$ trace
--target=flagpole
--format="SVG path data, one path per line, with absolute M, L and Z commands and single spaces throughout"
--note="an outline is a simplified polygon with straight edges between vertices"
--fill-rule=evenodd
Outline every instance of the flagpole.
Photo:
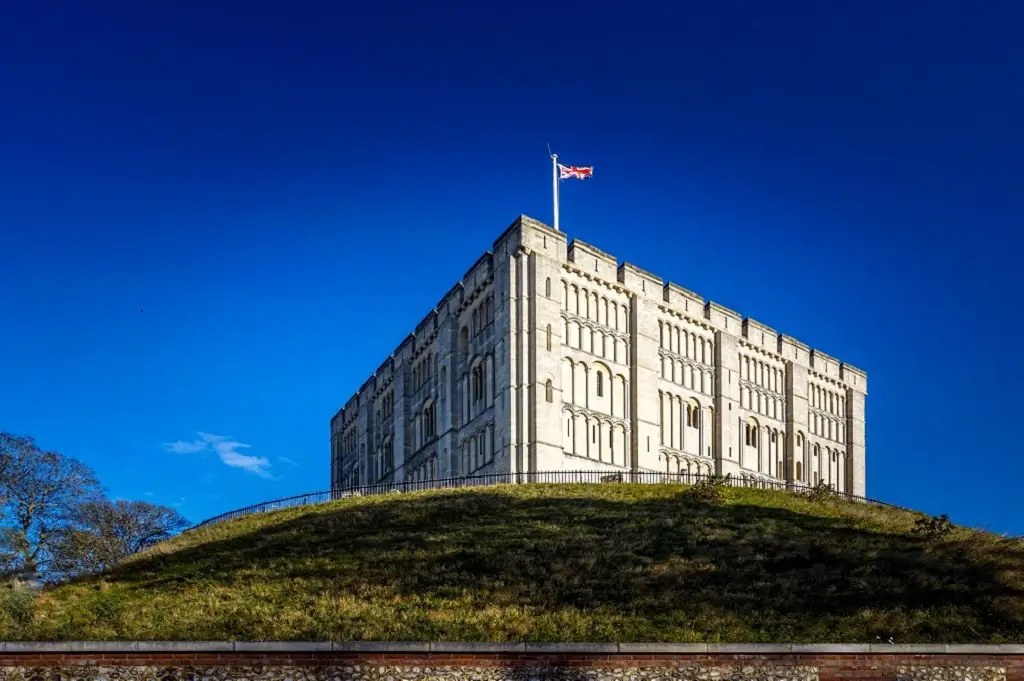
M 559 207 L 558 184 L 558 177 L 557 154 L 551 154 L 552 162 L 553 202 L 553 227 L 557 232 L 559 229 Z

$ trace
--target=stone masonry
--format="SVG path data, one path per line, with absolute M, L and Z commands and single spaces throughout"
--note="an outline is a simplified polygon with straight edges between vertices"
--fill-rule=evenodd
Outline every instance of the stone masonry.
M 865 496 L 865 421 L 866 373 L 799 341 L 641 269 L 526 216 L 517 219 L 331 419 L 331 488 L 498 473 L 521 474 L 550 471 L 651 471 L 675 474 L 727 474 L 754 483 L 813 485 L 822 481 L 845 493 Z
M 0 681 L 839 681 L 847 678 L 874 681 L 1024 681 L 1024 645 L 976 645 L 936 644 L 910 645 L 826 644 L 493 643 L 415 642 L 146 642 L 0 642 Z

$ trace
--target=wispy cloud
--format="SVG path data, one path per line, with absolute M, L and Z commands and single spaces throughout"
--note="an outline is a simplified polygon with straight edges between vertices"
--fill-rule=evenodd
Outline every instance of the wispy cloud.
M 228 466 L 241 469 L 265 478 L 273 478 L 268 469 L 272 466 L 267 458 L 245 454 L 239 450 L 250 449 L 251 445 L 237 441 L 230 436 L 225 436 L 202 432 L 197 432 L 198 439 L 187 441 L 180 440 L 163 444 L 164 450 L 179 454 L 190 454 L 208 451 L 216 453 L 222 462 Z
M 164 443 L 164 448 L 168 451 L 180 454 L 190 454 L 199 452 L 208 449 L 208 444 L 200 440 L 189 442 L 179 440 L 171 443 Z
M 293 460 L 288 457 L 283 456 L 278 458 L 278 462 L 288 465 L 293 466 L 299 466 L 299 464 Z

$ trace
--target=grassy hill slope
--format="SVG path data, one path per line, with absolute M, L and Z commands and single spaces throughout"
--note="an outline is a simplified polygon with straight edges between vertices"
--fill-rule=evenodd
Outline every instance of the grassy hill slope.
M 1021 541 L 961 528 L 941 540 L 925 540 L 913 534 L 915 515 L 843 501 L 814 502 L 790 493 L 729 489 L 724 505 L 700 504 L 686 495 L 684 487 L 665 485 L 539 485 L 421 493 L 359 499 L 259 515 L 196 530 L 136 557 L 109 574 L 45 591 L 30 622 L 0 617 L 0 639 L 325 640 L 878 642 L 1018 642 L 1024 640 L 1024 548 Z

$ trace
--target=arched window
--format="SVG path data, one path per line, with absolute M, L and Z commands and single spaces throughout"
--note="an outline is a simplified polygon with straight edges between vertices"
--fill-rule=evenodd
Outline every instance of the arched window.
M 751 418 L 746 425 L 746 429 L 747 437 L 745 442 L 747 446 L 758 447 L 759 425 L 755 420 Z
M 797 481 L 802 481 L 803 470 L 802 469 L 802 462 L 798 460 L 795 465 L 796 466 L 795 471 L 795 476 Z
M 603 397 L 603 376 L 602 372 L 598 371 L 596 373 L 596 393 L 598 397 Z
M 472 373 L 473 389 L 473 401 L 481 401 L 484 396 L 484 367 L 482 363 L 475 366 Z
M 551 297 L 551 280 L 550 278 L 546 278 L 545 285 L 545 296 L 549 298 Z
M 424 411 L 424 439 L 428 440 L 432 438 L 436 435 L 436 407 L 432 401 Z
M 546 381 L 545 388 L 545 398 L 548 403 L 553 402 L 553 385 L 550 379 Z

